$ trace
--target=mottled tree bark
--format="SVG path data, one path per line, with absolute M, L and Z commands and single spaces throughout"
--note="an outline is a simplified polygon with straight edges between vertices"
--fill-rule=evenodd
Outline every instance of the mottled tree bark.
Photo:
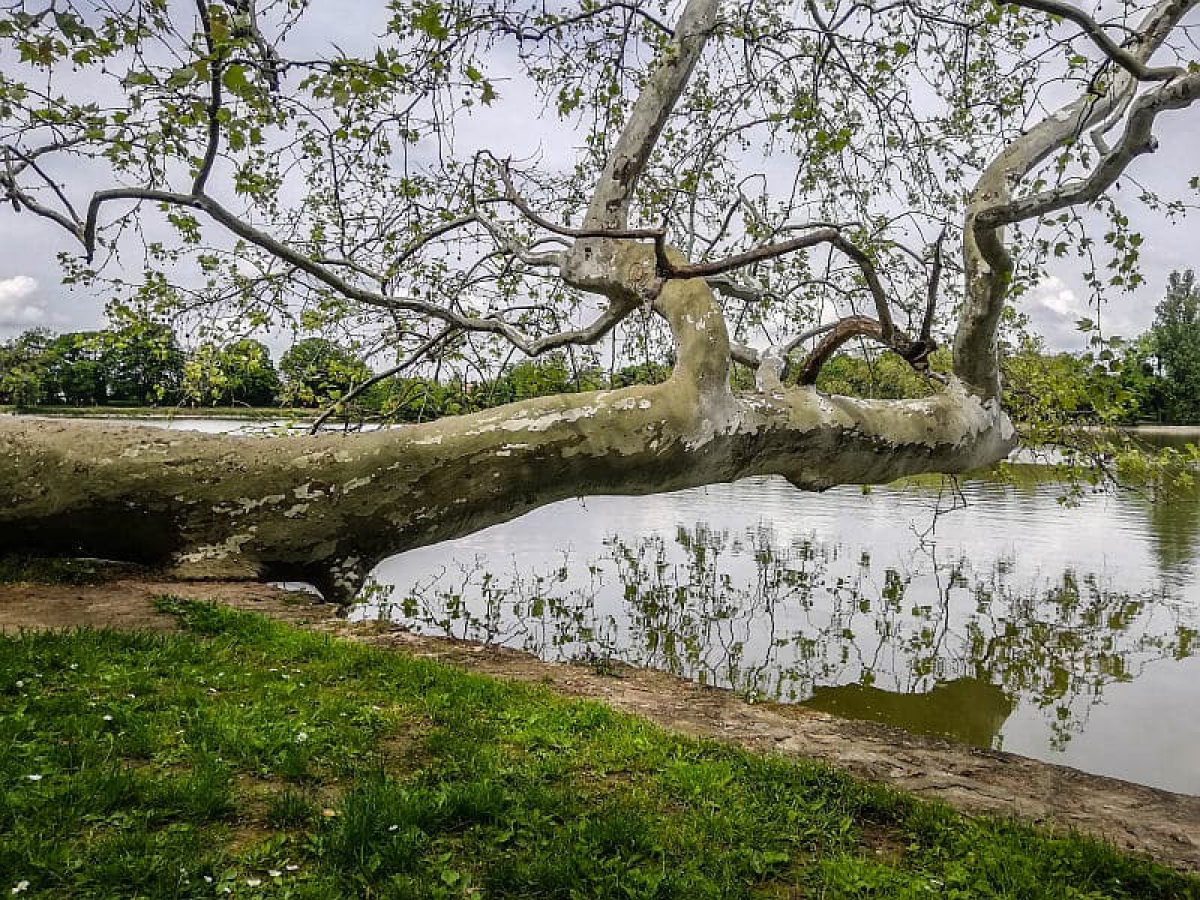
M 679 362 L 671 379 L 659 385 L 535 399 L 467 416 L 349 436 L 236 437 L 101 423 L 0 417 L 0 548 L 116 558 L 163 566 L 180 577 L 302 580 L 316 584 L 329 598 L 349 602 L 372 567 L 389 554 L 463 535 L 565 497 L 603 493 L 644 494 L 763 474 L 780 474 L 802 488 L 819 489 L 842 483 L 877 483 L 920 472 L 956 472 L 987 465 L 1009 453 L 1015 434 L 995 399 L 981 399 L 956 386 L 932 398 L 913 401 L 866 401 L 823 396 L 814 389 L 767 383 L 760 392 L 734 396 L 728 385 L 729 347 L 723 318 L 702 280 L 669 282 L 654 303 L 674 329 Z

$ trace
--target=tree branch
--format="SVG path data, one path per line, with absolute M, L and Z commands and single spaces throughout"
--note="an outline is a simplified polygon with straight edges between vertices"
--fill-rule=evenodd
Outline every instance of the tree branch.
M 448 326 L 442 331 L 430 338 L 401 363 L 375 375 L 354 387 L 342 397 L 325 409 L 312 424 L 308 434 L 317 434 L 323 425 L 333 413 L 374 385 L 403 372 L 425 358 L 429 352 L 458 332 L 454 326 Z
M 1002 206 L 989 208 L 975 217 L 979 227 L 992 228 L 1040 217 L 1070 206 L 1095 200 L 1114 183 L 1136 157 L 1157 150 L 1157 142 L 1152 132 L 1156 117 L 1163 111 L 1187 108 L 1200 96 L 1200 72 L 1165 84 L 1139 97 L 1133 104 L 1126 127 L 1119 141 L 1100 161 L 1088 177 L 1070 182 L 1058 188 L 1017 198 Z
M 719 0 L 688 0 L 679 18 L 670 46 L 666 49 L 642 86 L 625 126 L 599 178 L 584 220 L 584 228 L 591 230 L 621 230 L 627 228 L 629 207 L 639 178 L 644 171 L 660 134 L 685 87 L 715 25 Z
M 678 265 L 668 261 L 659 267 L 661 276 L 668 279 L 709 278 L 754 263 L 774 258 L 823 243 L 832 245 L 851 258 L 860 268 L 875 304 L 879 322 L 886 339 L 890 341 L 895 329 L 891 315 L 886 291 L 868 254 L 847 239 L 838 227 L 823 227 L 796 238 L 766 245 L 713 262 L 689 265 Z
M 891 337 L 886 336 L 880 322 L 865 316 L 852 316 L 840 320 L 831 326 L 825 326 L 801 337 L 803 339 L 824 332 L 825 336 L 810 353 L 803 365 L 796 383 L 802 385 L 815 385 L 821 369 L 836 350 L 848 341 L 856 337 L 867 337 L 883 345 L 894 352 L 919 371 L 928 371 L 928 355 L 936 348 L 935 342 L 922 340 L 912 341 L 895 331 Z
M 527 28 L 522 22 L 515 25 L 500 22 L 500 27 L 516 38 L 518 42 L 527 41 L 535 42 L 543 40 L 552 33 L 559 29 L 584 22 L 604 13 L 617 9 L 624 10 L 650 24 L 669 37 L 673 37 L 675 32 L 670 27 L 637 4 L 618 0 L 612 2 L 602 3 L 579 13 L 552 22 L 539 29 Z
M 1184 69 L 1177 67 L 1148 67 L 1143 59 L 1114 42 L 1105 32 L 1100 24 L 1081 9 L 1060 0 L 1008 0 L 1012 5 L 1044 12 L 1073 22 L 1078 25 L 1107 58 L 1119 65 L 1139 81 L 1166 81 L 1187 73 Z
M 23 153 L 17 147 L 5 147 L 5 171 L 0 174 L 0 184 L 6 191 L 6 199 L 10 199 L 17 211 L 24 207 L 38 216 L 54 222 L 78 238 L 81 236 L 82 228 L 76 212 L 60 188 L 41 168 L 33 157 Z M 16 180 L 17 171 L 11 165 L 12 154 L 23 161 L 23 166 L 31 167 L 51 188 L 67 210 L 66 215 L 39 202 L 17 185 Z
M 962 306 L 954 341 L 954 370 L 957 376 L 982 396 L 996 398 L 1000 392 L 999 367 L 996 352 L 996 331 L 1006 299 L 1014 265 L 999 224 L 986 224 L 1018 221 L 1004 210 L 1013 204 L 1012 189 L 1055 151 L 1067 146 L 1083 131 L 1109 119 L 1136 87 L 1136 76 L 1123 68 L 1112 80 L 1102 97 L 1086 92 L 1026 130 L 991 161 L 979 179 L 970 197 L 964 225 L 964 263 L 966 274 L 966 299 Z M 1197 5 L 1197 0 L 1158 0 L 1139 26 L 1129 51 L 1142 65 L 1161 46 L 1178 22 Z
M 219 147 L 221 127 L 219 117 L 222 101 L 222 86 L 223 62 L 214 42 L 207 0 L 196 0 L 196 4 L 209 60 L 210 77 L 209 92 L 209 99 L 206 105 L 207 127 L 207 139 L 205 153 L 194 179 L 192 187 L 192 195 L 198 195 L 203 192 L 216 158 Z

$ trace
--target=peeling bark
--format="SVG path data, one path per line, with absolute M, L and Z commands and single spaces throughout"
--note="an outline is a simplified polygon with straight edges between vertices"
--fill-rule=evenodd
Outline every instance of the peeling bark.
M 463 535 L 562 498 L 599 493 L 645 494 L 764 474 L 780 474 L 799 487 L 818 490 L 841 483 L 878 483 L 921 472 L 957 472 L 985 466 L 1007 455 L 1016 435 L 996 401 L 977 398 L 956 382 L 936 397 L 911 401 L 867 401 L 825 396 L 810 387 L 783 387 L 737 396 L 728 388 L 729 344 L 723 318 L 703 280 L 668 282 L 653 304 L 674 330 L 679 362 L 671 379 L 660 385 L 534 399 L 479 413 L 366 434 L 260 438 L 164 431 L 146 427 L 52 420 L 0 419 L 0 545 L 6 549 L 119 558 L 161 566 L 181 577 L 301 580 L 313 583 L 330 599 L 349 603 L 376 562 L 394 553 Z

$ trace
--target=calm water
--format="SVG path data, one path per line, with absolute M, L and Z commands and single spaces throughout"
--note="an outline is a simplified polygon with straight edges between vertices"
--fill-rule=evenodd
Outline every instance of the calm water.
M 562 502 L 460 540 L 410 552 L 381 563 L 375 575 L 390 596 L 356 610 L 359 617 L 387 616 L 420 632 L 451 635 L 530 650 L 548 659 L 619 659 L 762 698 L 799 703 L 1179 791 L 1200 794 L 1200 597 L 1196 557 L 1200 547 L 1200 491 L 1157 504 L 1137 493 L 1087 495 L 1077 506 L 1063 506 L 1057 484 L 972 481 L 953 488 L 834 489 L 821 495 L 796 491 L 781 479 L 754 480 L 641 498 L 602 497 Z

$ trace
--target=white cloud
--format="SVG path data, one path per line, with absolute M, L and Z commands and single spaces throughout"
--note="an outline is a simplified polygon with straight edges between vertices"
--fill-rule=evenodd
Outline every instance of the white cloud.
M 36 279 L 26 275 L 19 275 L 0 280 L 0 327 L 9 327 L 32 326 L 45 323 L 48 317 L 47 310 L 41 302 L 29 298 L 37 291 L 38 283 Z
M 1060 316 L 1081 315 L 1085 309 L 1085 305 L 1079 298 L 1072 289 L 1056 276 L 1052 276 L 1037 285 L 1034 289 L 1033 294 L 1037 301 L 1044 307 Z
M 1145 331 L 1149 326 L 1151 307 L 1127 297 L 1119 297 L 1103 304 L 1099 311 L 1094 303 L 1083 297 L 1067 282 L 1056 276 L 1050 276 L 1036 285 L 1021 301 L 1021 310 L 1028 314 L 1033 330 L 1045 338 L 1047 348 L 1051 351 L 1077 351 L 1085 349 L 1089 337 L 1078 329 L 1078 321 L 1084 318 L 1099 322 L 1105 337 L 1119 336 L 1131 338 Z
M 1022 301 L 1022 310 L 1028 314 L 1033 330 L 1045 338 L 1048 350 L 1081 350 L 1086 340 L 1077 328 L 1077 320 L 1089 316 L 1088 303 L 1060 278 L 1052 276 L 1038 283 Z

